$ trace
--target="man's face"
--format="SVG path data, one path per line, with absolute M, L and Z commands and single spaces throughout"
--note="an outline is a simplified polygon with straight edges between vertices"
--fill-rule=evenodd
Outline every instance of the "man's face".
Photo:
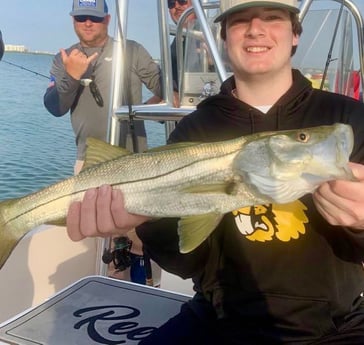
M 178 0 L 174 1 L 175 0 L 170 1 L 168 0 L 169 10 L 170 15 L 172 19 L 175 23 L 177 23 L 183 12 L 188 8 L 192 6 L 191 0 L 177 1 Z M 174 5 L 171 9 L 170 7 L 174 4 Z
M 87 17 L 87 21 L 83 21 L 85 16 L 76 16 L 73 18 L 74 28 L 76 33 L 79 38 L 82 45 L 88 47 L 97 47 L 103 44 L 105 40 L 108 35 L 108 25 L 110 21 L 110 15 L 106 15 L 101 22 L 97 22 L 93 21 L 93 17 Z M 78 21 L 78 18 L 82 19 L 82 21 Z
M 259 7 L 254 7 L 231 15 L 227 18 L 226 27 L 226 38 L 225 45 L 234 73 L 243 76 L 262 74 L 276 71 L 280 71 L 284 68 L 291 68 L 291 55 L 292 45 L 297 45 L 299 37 L 293 34 L 289 11 L 285 10 Z

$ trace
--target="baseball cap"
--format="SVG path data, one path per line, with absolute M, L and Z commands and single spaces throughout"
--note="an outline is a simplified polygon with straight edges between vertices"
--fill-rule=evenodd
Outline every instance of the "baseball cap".
M 221 14 L 213 22 L 219 22 L 223 20 L 226 16 L 245 9 L 253 7 L 281 8 L 286 9 L 292 12 L 297 13 L 299 12 L 298 4 L 298 0 L 265 0 L 261 1 L 243 0 L 221 0 L 220 3 Z
M 87 15 L 85 16 L 105 17 L 108 13 L 108 8 L 105 0 L 74 0 L 73 3 L 72 10 L 70 13 L 71 16 L 82 16 Z

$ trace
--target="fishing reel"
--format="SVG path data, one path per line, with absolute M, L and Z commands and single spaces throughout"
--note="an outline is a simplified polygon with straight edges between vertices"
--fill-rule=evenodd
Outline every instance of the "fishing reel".
M 105 264 L 109 264 L 113 261 L 114 266 L 117 271 L 123 271 L 132 265 L 132 260 L 130 251 L 132 246 L 132 241 L 127 237 L 123 236 L 121 237 L 117 237 L 113 238 L 114 246 L 113 250 L 107 249 L 105 248 L 102 256 L 102 260 Z

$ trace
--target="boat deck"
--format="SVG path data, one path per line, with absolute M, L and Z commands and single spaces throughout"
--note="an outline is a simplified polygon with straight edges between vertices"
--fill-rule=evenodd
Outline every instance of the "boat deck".
M 191 297 L 187 295 L 179 294 L 160 289 L 100 276 L 91 276 L 82 279 L 63 290 L 48 300 L 36 307 L 24 312 L 0 325 L 0 344 L 50 344 L 55 345 L 74 344 L 83 345 L 113 343 L 136 344 L 156 328 L 178 313 L 181 305 Z

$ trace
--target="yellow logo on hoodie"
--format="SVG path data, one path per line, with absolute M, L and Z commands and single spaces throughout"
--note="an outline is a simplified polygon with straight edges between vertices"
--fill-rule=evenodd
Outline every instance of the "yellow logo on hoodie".
M 305 234 L 305 225 L 303 225 L 309 221 L 305 213 L 307 209 L 303 203 L 298 200 L 293 202 L 285 204 L 276 204 L 258 205 L 242 208 L 233 212 L 235 218 L 235 222 L 239 230 L 248 240 L 261 242 L 270 241 L 277 239 L 284 242 L 288 242 L 292 239 L 298 239 L 300 235 Z

